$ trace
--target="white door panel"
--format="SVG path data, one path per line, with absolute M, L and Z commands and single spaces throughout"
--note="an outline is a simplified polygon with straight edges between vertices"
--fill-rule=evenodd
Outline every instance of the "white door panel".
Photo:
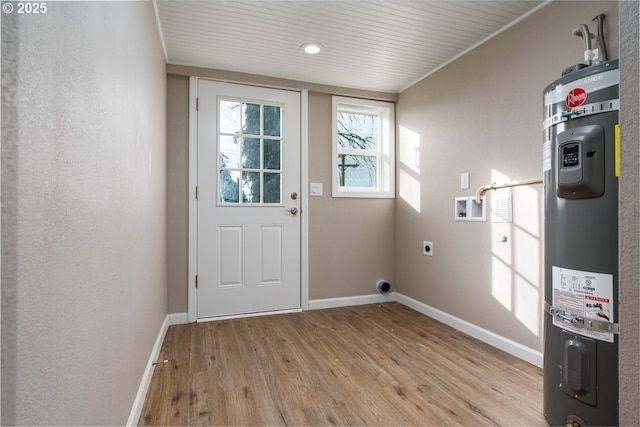
M 296 92 L 202 80 L 198 80 L 197 145 L 198 200 L 197 263 L 198 284 L 196 302 L 198 318 L 257 312 L 300 308 L 300 199 L 291 195 L 300 193 L 300 93 Z

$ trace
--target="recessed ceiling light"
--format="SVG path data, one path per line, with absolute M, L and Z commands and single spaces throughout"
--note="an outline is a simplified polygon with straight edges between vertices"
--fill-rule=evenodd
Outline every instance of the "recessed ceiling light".
M 308 54 L 315 54 L 319 53 L 321 49 L 321 45 L 320 45 L 316 43 L 306 43 L 301 46 L 301 49 Z

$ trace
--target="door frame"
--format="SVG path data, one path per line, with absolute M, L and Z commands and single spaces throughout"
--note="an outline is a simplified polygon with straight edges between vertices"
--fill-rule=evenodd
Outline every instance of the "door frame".
M 189 218 L 188 231 L 189 238 L 188 247 L 188 322 L 192 323 L 198 321 L 196 314 L 197 310 L 196 297 L 197 251 L 197 202 L 196 195 L 197 173 L 197 112 L 196 107 L 198 91 L 198 80 L 207 80 L 249 86 L 263 87 L 273 89 L 296 91 L 300 93 L 300 131 L 300 187 L 301 201 L 300 223 L 301 228 L 300 241 L 300 287 L 300 307 L 304 310 L 308 310 L 309 302 L 308 234 L 308 199 L 309 195 L 308 186 L 308 90 L 304 89 L 270 86 L 251 83 L 207 78 L 191 76 L 189 82 L 189 177 L 188 214 Z M 220 318 L 239 317 L 237 316 L 221 316 Z

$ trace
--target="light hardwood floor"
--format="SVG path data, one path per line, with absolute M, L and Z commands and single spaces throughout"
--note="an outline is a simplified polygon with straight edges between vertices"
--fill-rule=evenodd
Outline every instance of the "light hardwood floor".
M 438 322 L 398 303 L 387 303 L 287 314 L 170 326 L 161 351 L 161 358 L 170 362 L 156 366 L 138 425 L 359 425 L 547 425 L 542 413 L 542 370 Z

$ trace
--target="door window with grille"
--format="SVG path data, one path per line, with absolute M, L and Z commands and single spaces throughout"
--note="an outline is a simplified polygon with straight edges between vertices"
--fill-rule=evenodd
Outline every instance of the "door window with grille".
M 218 205 L 230 204 L 235 205 L 242 204 L 249 205 L 282 204 L 281 178 L 282 174 L 281 164 L 283 144 L 282 125 L 282 107 L 278 105 L 271 105 L 239 100 L 219 98 L 218 140 L 219 196 Z

